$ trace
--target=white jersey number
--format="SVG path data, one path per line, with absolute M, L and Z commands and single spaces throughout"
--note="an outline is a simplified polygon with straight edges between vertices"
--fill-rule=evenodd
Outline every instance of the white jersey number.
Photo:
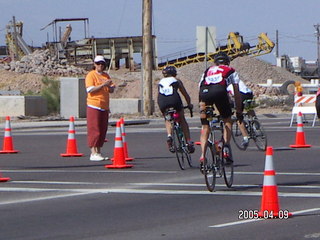
M 222 75 L 223 74 L 219 73 L 217 74 L 216 74 L 209 76 L 206 77 L 205 80 L 207 84 L 215 84 L 220 83 L 223 79 Z

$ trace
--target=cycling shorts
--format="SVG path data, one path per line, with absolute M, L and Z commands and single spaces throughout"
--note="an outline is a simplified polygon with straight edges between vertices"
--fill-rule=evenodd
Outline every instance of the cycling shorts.
M 183 104 L 181 99 L 179 95 L 180 94 L 174 94 L 169 96 L 165 96 L 161 94 L 159 94 L 158 97 L 158 104 L 160 111 L 164 114 L 167 108 L 173 108 L 177 111 L 181 111 L 183 108 Z
M 232 113 L 231 107 L 227 91 L 225 86 L 223 85 L 215 84 L 217 85 L 210 84 L 212 85 L 203 85 L 200 87 L 199 96 L 199 102 L 203 102 L 207 105 L 211 105 L 215 104 L 215 105 L 219 112 L 222 118 L 226 118 L 231 117 Z

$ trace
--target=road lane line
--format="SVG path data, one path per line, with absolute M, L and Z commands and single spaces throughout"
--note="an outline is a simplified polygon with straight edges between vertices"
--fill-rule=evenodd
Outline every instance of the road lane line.
M 92 193 L 83 192 L 85 193 L 82 192 L 78 193 L 73 193 L 58 195 L 44 197 L 26 198 L 27 199 L 12 200 L 4 201 L 0 202 L 0 206 L 2 205 L 6 205 L 13 204 L 22 203 L 38 201 L 49 200 L 63 198 L 78 196 L 90 194 Z
M 211 195 L 234 196 L 257 196 L 261 197 L 261 192 L 235 191 L 237 192 L 229 191 L 218 191 L 214 192 L 204 191 L 198 191 L 176 190 L 167 190 L 145 189 L 138 189 L 118 188 L 84 189 L 67 189 L 45 188 L 14 188 L 0 188 L 0 192 L 50 192 L 52 193 L 57 192 L 58 194 L 48 197 L 27 198 L 18 200 L 8 201 L 4 201 L 0 202 L 0 205 L 27 202 L 44 200 L 48 200 L 57 198 L 77 196 L 81 195 L 90 194 L 102 193 L 107 194 L 111 193 L 132 194 L 151 194 L 174 195 Z M 314 198 L 320 198 L 320 193 L 277 193 L 281 197 L 291 197 Z M 59 192 L 70 192 L 65 194 L 59 194 Z
M 249 223 L 259 221 L 261 221 L 265 219 L 260 219 L 260 218 L 258 219 L 254 219 L 244 220 L 233 222 L 226 223 L 222 224 L 220 224 L 209 226 L 207 227 L 214 228 L 219 228 L 232 226 L 237 225 Z
M 266 220 L 262 218 L 258 218 L 256 219 L 244 220 L 232 222 L 222 224 L 218 224 L 210 226 L 208 227 L 213 228 L 219 228 L 232 226 L 236 225 L 245 224 L 258 221 L 264 220 Z M 308 209 L 299 211 L 291 212 L 293 216 L 293 217 L 298 215 L 301 214 L 307 213 L 320 211 L 320 208 L 311 208 L 313 209 Z
M 205 186 L 204 182 L 203 184 L 183 183 L 165 183 L 167 182 L 161 183 L 162 182 L 158 183 L 128 183 L 129 185 L 146 186 L 183 186 L 198 187 Z M 301 185 L 286 185 L 278 184 L 278 188 L 292 188 L 311 189 L 320 189 L 320 186 L 318 185 L 314 186 L 310 185 L 311 186 Z M 261 184 L 234 184 L 231 189 L 234 188 L 254 188 L 252 187 L 261 188 L 264 186 Z M 216 184 L 217 187 L 225 187 L 225 184 Z

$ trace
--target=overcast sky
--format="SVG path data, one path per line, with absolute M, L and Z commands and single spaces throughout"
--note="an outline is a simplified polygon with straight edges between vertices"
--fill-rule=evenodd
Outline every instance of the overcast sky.
M 320 23 L 320 0 L 226 0 L 222 1 L 212 0 L 153 0 L 153 33 L 157 38 L 158 55 L 159 57 L 196 47 L 196 26 L 215 26 L 217 30 L 217 40 L 223 42 L 227 37 L 229 32 L 239 32 L 250 45 L 256 45 L 258 35 L 262 32 L 266 33 L 275 42 L 277 29 L 279 33 L 279 53 L 291 56 L 300 56 L 307 60 L 313 61 L 317 59 L 317 40 L 314 25 Z M 47 41 L 47 34 L 52 41 L 52 28 L 49 27 L 42 31 L 39 30 L 57 18 L 89 18 L 89 28 L 90 36 L 99 37 L 109 37 L 138 36 L 142 34 L 142 0 L 4 0 L 0 0 L 1 7 L 0 22 L 0 45 L 5 45 L 5 27 L 14 15 L 17 21 L 24 21 L 23 38 L 29 45 L 40 46 Z M 71 35 L 72 40 L 77 40 L 84 37 L 83 24 L 72 22 L 73 31 Z M 264 60 L 275 63 L 275 51 L 263 57 Z M 62 23 L 61 26 L 64 30 L 66 23 Z

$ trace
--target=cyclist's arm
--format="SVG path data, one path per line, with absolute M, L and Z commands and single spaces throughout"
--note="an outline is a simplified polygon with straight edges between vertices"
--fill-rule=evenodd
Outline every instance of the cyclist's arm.
M 181 80 L 177 79 L 179 83 L 179 89 L 181 93 L 184 97 L 189 107 L 191 104 L 191 100 L 190 96 L 187 92 Z
M 235 101 L 236 113 L 241 114 L 242 114 L 242 100 L 241 95 L 239 89 L 239 84 L 240 80 L 239 76 L 237 72 L 233 72 L 228 78 L 230 84 L 231 83 L 233 87 L 233 92 Z
M 239 89 L 239 85 L 237 84 L 233 84 L 234 94 L 235 104 L 237 114 L 238 113 L 242 113 L 242 107 L 241 109 L 242 104 L 242 100 L 241 95 Z

